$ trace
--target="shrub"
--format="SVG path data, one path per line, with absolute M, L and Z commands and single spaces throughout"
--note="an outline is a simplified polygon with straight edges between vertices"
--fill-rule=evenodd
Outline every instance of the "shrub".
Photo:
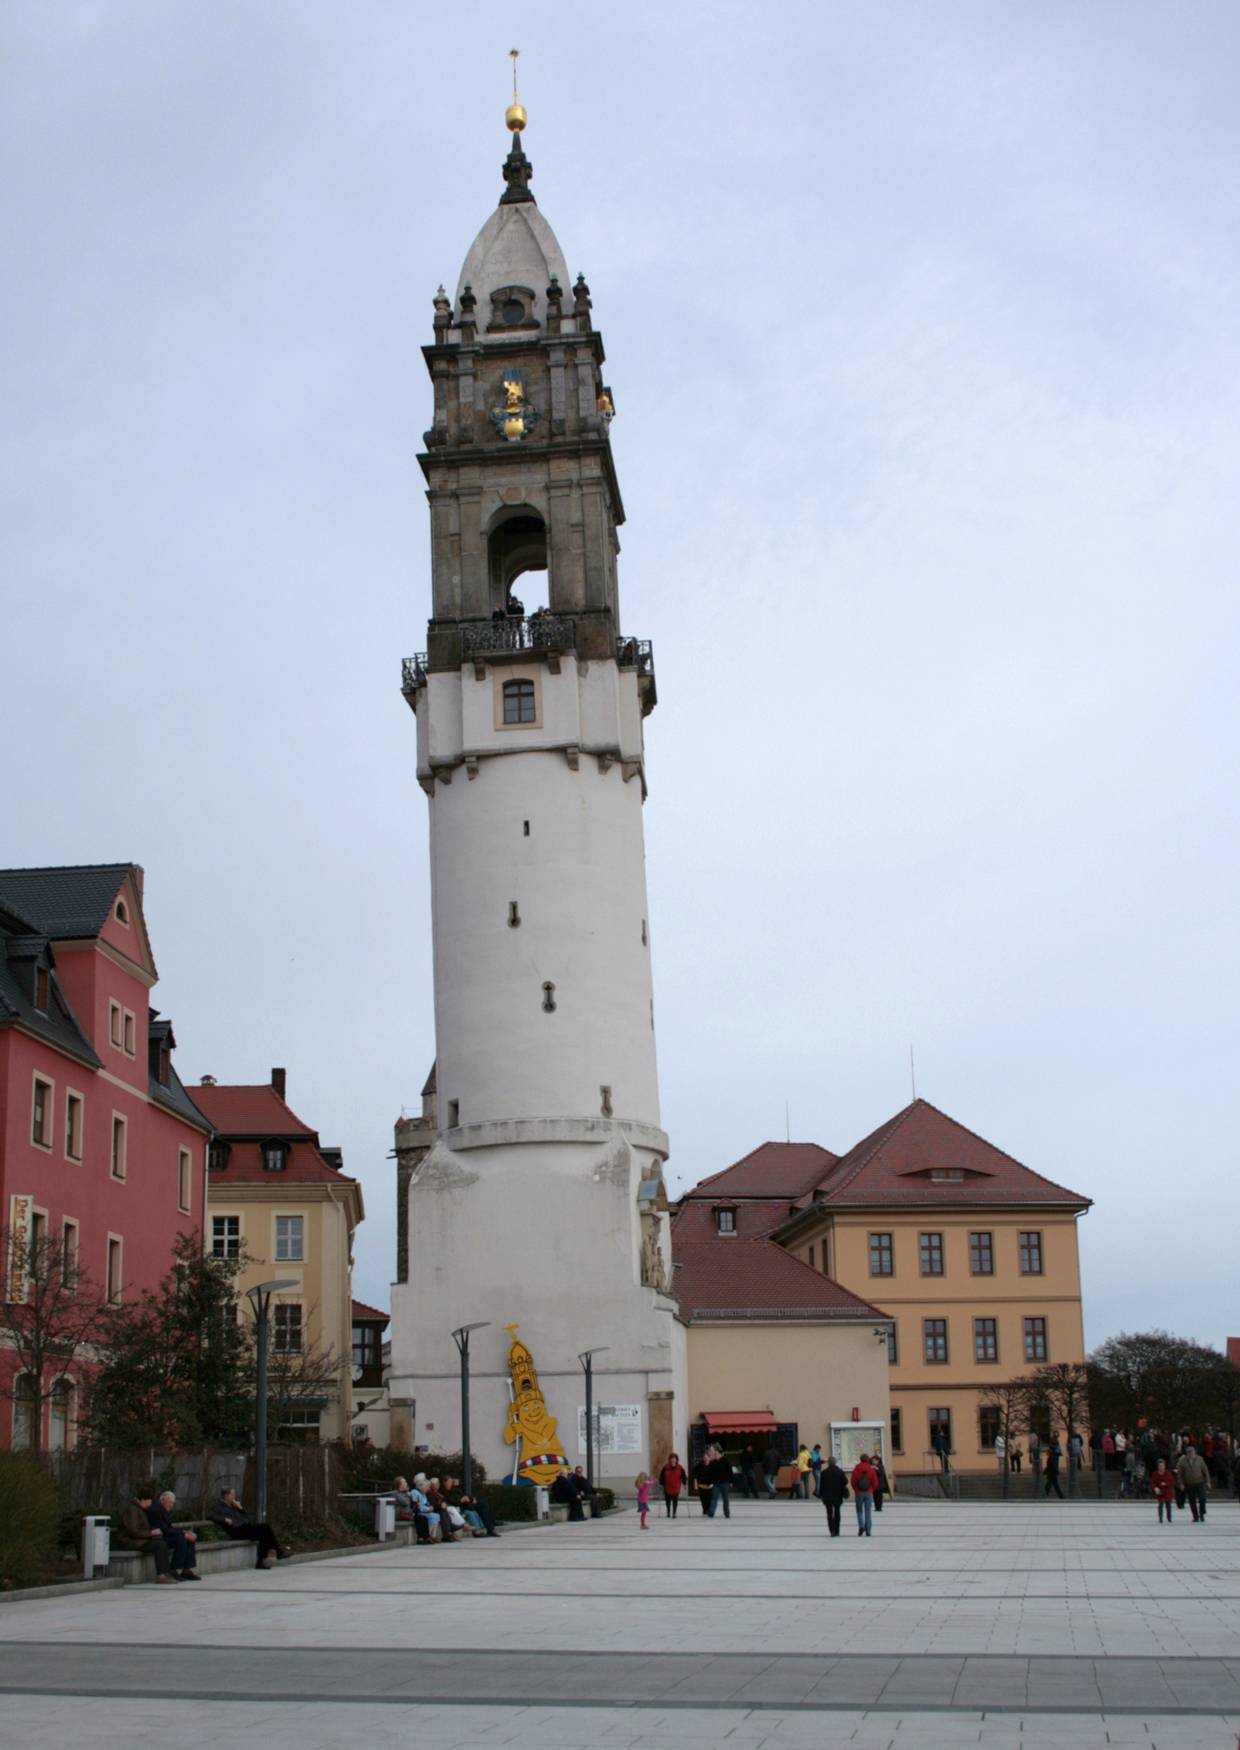
M 537 1495 L 533 1487 L 518 1485 L 487 1484 L 475 1487 L 475 1494 L 490 1506 L 495 1518 L 500 1521 L 534 1520 Z
M 600 1512 L 605 1512 L 614 1509 L 616 1501 L 615 1491 L 609 1487 L 597 1487 L 595 1493 L 595 1501 L 596 1509 Z
M 385 1448 L 366 1446 L 347 1455 L 340 1487 L 343 1492 L 362 1492 L 389 1486 L 396 1476 L 402 1475 L 411 1481 L 416 1474 L 424 1472 L 428 1477 L 438 1476 L 441 1480 L 449 1476 L 461 1479 L 463 1472 L 463 1454 L 459 1451 L 449 1453 L 429 1452 L 412 1453 L 389 1447 Z M 475 1491 L 486 1483 L 486 1466 L 475 1456 L 472 1462 L 472 1479 Z
M 0 1452 L 0 1587 L 9 1588 L 37 1583 L 49 1575 L 57 1556 L 61 1525 L 60 1505 L 54 1481 L 36 1464 L 22 1453 Z

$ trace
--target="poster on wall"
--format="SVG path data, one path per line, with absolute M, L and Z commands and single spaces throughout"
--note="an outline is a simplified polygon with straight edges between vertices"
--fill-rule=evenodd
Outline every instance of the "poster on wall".
M 850 1422 L 845 1423 L 831 1422 L 831 1447 L 838 1463 L 846 1472 L 850 1472 L 864 1452 L 870 1455 L 877 1453 L 886 1459 L 883 1425 L 877 1422 Z
M 641 1453 L 642 1447 L 641 1407 L 637 1405 L 603 1405 L 594 1406 L 592 1411 L 594 1452 L 598 1456 Z M 578 1452 L 584 1459 L 586 1452 L 586 1414 L 584 1406 L 579 1406 L 577 1412 L 578 1434 Z

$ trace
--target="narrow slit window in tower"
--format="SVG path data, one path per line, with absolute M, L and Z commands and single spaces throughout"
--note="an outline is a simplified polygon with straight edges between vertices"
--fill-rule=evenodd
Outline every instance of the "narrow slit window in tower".
M 523 836 L 528 837 L 530 836 L 530 822 L 527 818 L 523 823 Z
M 544 1011 L 548 1013 L 554 1012 L 556 1008 L 555 993 L 555 986 L 553 982 L 547 981 L 542 984 L 543 999 L 542 1006 Z
M 450 1099 L 448 1102 L 448 1121 L 450 1129 L 458 1126 L 460 1121 L 460 1103 L 459 1099 Z
M 508 924 L 510 928 L 515 928 L 520 926 L 522 920 L 520 915 L 518 901 L 510 901 L 508 909 Z
M 600 1087 L 601 1105 L 601 1112 L 604 1117 L 613 1117 L 612 1096 L 611 1086 L 603 1085 Z
M 648 945 L 648 937 L 647 920 L 643 918 L 641 924 L 641 941 L 643 946 Z

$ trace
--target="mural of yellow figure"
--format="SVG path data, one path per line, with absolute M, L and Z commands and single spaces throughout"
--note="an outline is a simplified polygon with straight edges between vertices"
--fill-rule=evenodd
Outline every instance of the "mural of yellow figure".
M 520 1442 L 516 1476 L 524 1481 L 545 1486 L 570 1469 L 567 1459 L 559 1450 L 557 1438 L 557 1420 L 547 1412 L 531 1352 L 517 1337 L 518 1325 L 505 1326 L 512 1338 L 508 1359 L 513 1397 L 504 1434 L 505 1443 L 512 1445 Z

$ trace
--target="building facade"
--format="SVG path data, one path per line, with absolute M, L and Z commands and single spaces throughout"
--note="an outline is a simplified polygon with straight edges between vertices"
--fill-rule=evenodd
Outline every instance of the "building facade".
M 63 1273 L 80 1277 L 79 1293 L 117 1303 L 155 1288 L 171 1267 L 176 1240 L 202 1230 L 208 1121 L 186 1093 L 173 1064 L 173 1025 L 149 1005 L 157 973 L 143 911 L 143 870 L 132 863 L 0 871 L 0 1222 L 9 1237 L 3 1293 L 10 1302 L 35 1295 L 29 1268 L 56 1243 Z M 37 1415 L 39 1444 L 55 1449 L 73 1445 L 90 1369 L 83 1354 L 45 1378 L 41 1392 L 23 1386 L 14 1356 L 0 1345 L 4 1387 L 17 1393 L 0 1404 L 0 1445 L 29 1446 Z
M 431 516 L 432 610 L 425 653 L 404 663 L 404 691 L 417 719 L 417 778 L 429 801 L 438 1115 L 431 1147 L 405 1149 L 406 1275 L 392 1290 L 393 1429 L 403 1417 L 416 1443 L 447 1447 L 460 1438 L 457 1327 L 484 1324 L 472 1337 L 473 1444 L 495 1476 L 512 1470 L 515 1447 L 504 1440 L 512 1389 L 510 1325 L 532 1359 L 567 1462 L 582 1457 L 582 1352 L 596 1348 L 595 1399 L 624 1410 L 624 1449 L 603 1453 L 603 1473 L 624 1480 L 683 1435 L 684 1335 L 671 1297 L 663 1165 L 669 1147 L 660 1121 L 642 819 L 646 780 L 643 725 L 656 700 L 651 649 L 622 630 L 617 583 L 618 530 L 624 515 L 608 434 L 614 410 L 585 279 L 570 285 L 563 255 L 532 194 L 516 106 L 501 200 L 468 252 L 454 299 L 436 295 L 432 344 L 423 350 L 433 386 L 433 417 L 421 458 Z
M 735 1460 L 749 1444 L 764 1452 L 771 1443 L 791 1462 L 799 1444 L 820 1445 L 850 1468 L 862 1451 L 880 1454 L 890 1468 L 888 1321 L 886 1313 L 786 1251 L 769 1236 L 787 1215 L 787 1198 L 749 1198 L 708 1183 L 683 1198 L 673 1218 L 672 1237 L 677 1299 L 686 1325 L 690 1457 L 696 1459 L 707 1440 L 718 1441 Z M 797 1160 L 778 1159 L 769 1159 L 768 1191 L 797 1182 Z
M 236 1280 L 240 1294 L 266 1280 L 293 1284 L 273 1296 L 270 1317 L 271 1435 L 276 1440 L 348 1439 L 353 1410 L 353 1304 L 351 1288 L 353 1236 L 364 1215 L 361 1186 L 344 1172 L 340 1150 L 321 1146 L 318 1135 L 287 1105 L 285 1070 L 275 1068 L 269 1085 L 220 1085 L 209 1079 L 194 1088 L 194 1098 L 214 1127 L 209 1159 L 207 1243 L 216 1256 L 244 1259 Z

